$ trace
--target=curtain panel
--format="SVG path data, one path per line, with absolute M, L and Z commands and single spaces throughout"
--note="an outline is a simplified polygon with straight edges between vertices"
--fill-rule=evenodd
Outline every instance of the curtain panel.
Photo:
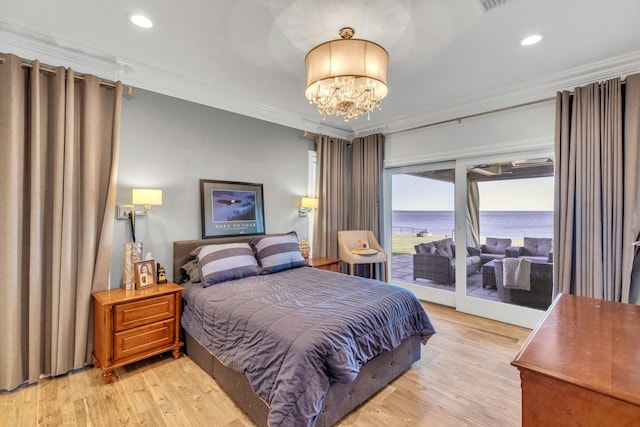
M 626 77 L 626 87 L 619 78 L 578 88 L 573 92 L 558 93 L 556 103 L 556 159 L 554 237 L 555 242 L 554 261 L 554 294 L 560 292 L 614 301 L 630 302 L 634 250 L 632 243 L 639 237 L 640 225 L 638 219 L 640 204 L 638 172 L 640 165 L 640 74 Z
M 349 178 L 347 169 L 349 141 L 318 135 L 316 139 L 316 148 L 317 152 L 316 163 L 316 192 L 319 202 L 314 224 L 313 253 L 318 256 L 337 258 L 338 254 L 337 231 L 347 229 L 348 207 L 347 199 Z
M 23 384 L 37 382 L 42 376 L 56 376 L 84 366 L 92 361 L 91 291 L 108 288 L 108 273 L 114 217 L 122 85 L 118 82 L 115 88 L 103 88 L 96 76 L 84 75 L 84 81 L 76 80 L 73 70 L 57 67 L 54 73 L 40 71 L 39 61 L 33 61 L 31 69 L 22 66 L 23 60 L 13 55 L 5 55 L 5 63 L 0 65 L 0 219 L 0 264 L 6 278 L 0 286 L 0 333 L 3 348 L 0 354 L 0 390 L 11 390 Z
M 356 138 L 352 141 L 351 182 L 351 187 L 349 203 L 348 230 L 371 230 L 379 241 L 384 247 L 382 229 L 383 231 L 382 181 L 384 166 L 384 134 L 375 134 L 364 137 Z
M 317 162 L 316 193 L 319 197 L 319 201 L 314 228 L 314 254 L 320 256 L 338 258 L 337 232 L 344 230 L 372 230 L 378 241 L 383 244 L 382 183 L 384 160 L 384 136 L 379 134 L 355 139 L 351 142 L 320 135 L 316 138 Z M 358 272 L 364 274 L 360 270 L 369 266 L 358 266 Z

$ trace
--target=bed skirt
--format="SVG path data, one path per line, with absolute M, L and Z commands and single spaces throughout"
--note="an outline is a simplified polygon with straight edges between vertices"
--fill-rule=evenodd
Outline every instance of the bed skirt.
M 373 359 L 361 367 L 360 371 L 354 382 L 346 384 L 340 383 L 333 383 L 326 394 L 323 408 L 316 421 L 315 427 L 328 427 L 333 425 L 360 405 L 405 371 L 414 363 L 420 359 L 421 343 L 420 335 L 415 335 L 406 339 L 396 348 Z M 235 371 L 225 366 L 207 349 L 185 331 L 183 331 L 185 336 L 186 354 L 198 365 L 213 378 L 234 402 L 260 427 L 267 427 L 268 405 L 254 393 L 245 375 Z

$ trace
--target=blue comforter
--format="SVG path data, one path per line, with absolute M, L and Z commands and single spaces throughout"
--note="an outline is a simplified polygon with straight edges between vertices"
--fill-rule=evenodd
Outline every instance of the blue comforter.
M 273 274 L 244 278 L 204 288 L 198 284 L 188 284 L 182 296 L 186 302 L 181 324 L 192 336 L 211 351 L 225 366 L 246 374 L 255 393 L 270 405 L 268 421 L 271 427 L 313 425 L 322 407 L 325 393 L 333 381 L 346 383 L 354 380 L 363 364 L 382 353 L 392 349 L 411 335 L 421 334 L 424 344 L 435 331 L 421 304 L 410 291 L 381 282 L 307 267 L 301 267 Z

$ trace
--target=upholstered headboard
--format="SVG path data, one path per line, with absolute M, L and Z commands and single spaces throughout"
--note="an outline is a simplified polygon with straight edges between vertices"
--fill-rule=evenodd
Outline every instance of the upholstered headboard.
M 248 242 L 256 236 L 253 235 L 243 236 L 225 237 L 205 239 L 192 240 L 174 241 L 173 248 L 174 255 L 173 258 L 173 268 L 174 276 L 173 281 L 179 284 L 185 281 L 185 277 L 183 277 L 181 269 L 182 266 L 193 258 L 190 254 L 191 251 L 200 246 L 216 244 Z

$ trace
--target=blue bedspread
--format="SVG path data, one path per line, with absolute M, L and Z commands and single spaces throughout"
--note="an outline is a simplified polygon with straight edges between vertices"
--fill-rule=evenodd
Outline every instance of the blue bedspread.
M 380 354 L 397 346 L 410 335 L 421 334 L 424 344 L 435 331 L 421 304 L 410 291 L 381 282 L 307 267 L 300 267 L 277 273 L 227 282 L 204 288 L 198 284 L 188 284 L 182 296 L 186 302 L 181 324 L 192 336 L 211 351 L 225 366 L 246 374 L 255 393 L 268 403 L 270 410 L 268 420 L 270 427 L 312 425 L 323 404 L 323 398 L 332 381 L 349 382 L 354 380 L 363 364 Z

